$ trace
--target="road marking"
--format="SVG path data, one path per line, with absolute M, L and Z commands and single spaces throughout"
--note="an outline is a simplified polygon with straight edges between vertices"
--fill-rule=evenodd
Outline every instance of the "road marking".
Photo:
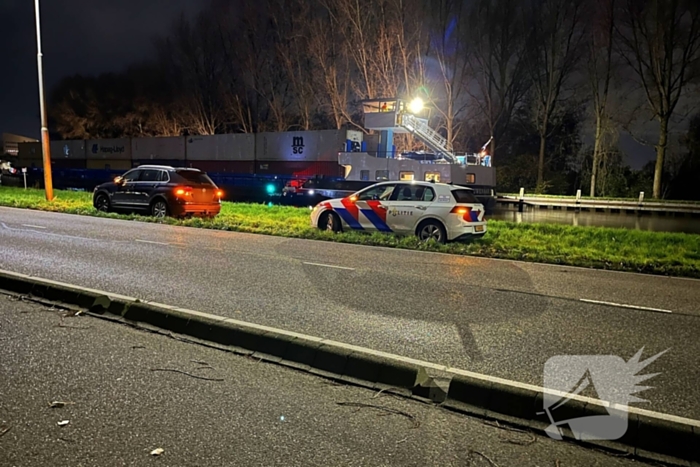
M 315 266 L 332 268 L 336 269 L 347 270 L 355 270 L 355 268 L 353 268 L 338 266 L 325 264 L 308 262 L 303 262 L 303 264 Z
M 42 226 L 27 224 L 22 224 L 22 226 L 33 228 L 44 229 L 46 229 L 46 227 Z
M 134 241 L 142 243 L 153 244 L 169 246 L 171 244 L 167 243 L 159 242 L 144 240 L 137 239 Z
M 50 236 L 64 238 L 69 238 L 82 240 L 95 241 L 103 241 L 105 240 L 83 237 L 60 234 L 49 232 L 39 232 L 35 230 L 23 229 L 17 228 L 13 228 L 8 226 L 4 223 L 0 223 L 4 229 L 12 231 L 40 233 L 45 236 Z M 114 240 L 114 242 L 120 242 L 115 240 Z
M 631 309 L 635 309 L 644 311 L 648 311 L 666 313 L 674 313 L 670 310 L 639 306 L 635 305 L 623 304 L 612 302 L 602 301 L 587 299 L 579 299 L 580 301 L 588 303 L 605 305 L 624 308 Z

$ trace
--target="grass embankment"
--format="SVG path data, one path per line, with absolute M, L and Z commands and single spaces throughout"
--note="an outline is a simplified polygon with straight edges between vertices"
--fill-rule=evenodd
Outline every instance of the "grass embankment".
M 91 193 L 56 191 L 56 199 L 51 204 L 44 200 L 44 191 L 0 187 L 0 205 L 49 211 L 180 225 L 195 227 L 349 243 L 442 252 L 463 255 L 469 255 L 638 272 L 694 277 L 700 278 L 700 235 L 676 233 L 664 233 L 596 227 L 578 227 L 550 224 L 518 224 L 501 221 L 489 221 L 487 234 L 483 238 L 472 242 L 441 245 L 432 243 L 422 244 L 414 237 L 397 237 L 378 233 L 370 234 L 351 232 L 336 235 L 309 227 L 309 209 L 225 202 L 219 216 L 212 220 L 194 219 L 179 220 L 170 218 L 159 221 L 154 218 L 136 215 L 105 214 L 96 211 L 91 205 Z

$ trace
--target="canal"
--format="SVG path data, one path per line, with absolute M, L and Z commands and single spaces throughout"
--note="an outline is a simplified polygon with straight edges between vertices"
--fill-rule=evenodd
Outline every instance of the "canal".
M 595 226 L 667 232 L 679 232 L 700 234 L 700 217 L 679 216 L 652 214 L 621 213 L 617 214 L 597 212 L 577 212 L 573 211 L 531 208 L 522 213 L 517 212 L 517 209 L 510 209 L 499 206 L 488 218 L 519 223 L 552 223 L 576 226 Z

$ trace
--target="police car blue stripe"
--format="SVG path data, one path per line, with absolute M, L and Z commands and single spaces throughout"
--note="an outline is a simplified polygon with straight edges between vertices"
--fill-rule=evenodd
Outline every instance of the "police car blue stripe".
M 334 212 L 336 212 L 351 228 L 359 230 L 364 230 L 361 224 L 349 213 L 347 209 L 341 208 L 334 208 Z
M 384 232 L 392 232 L 391 228 L 371 209 L 367 210 L 363 209 L 362 208 L 361 213 L 365 215 L 368 219 L 379 231 Z

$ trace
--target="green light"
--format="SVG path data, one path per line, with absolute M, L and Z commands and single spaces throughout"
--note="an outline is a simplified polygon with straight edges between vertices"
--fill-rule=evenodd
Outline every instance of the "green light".
M 267 184 L 266 186 L 266 190 L 267 194 L 271 195 L 272 194 L 275 192 L 275 188 L 274 184 Z

